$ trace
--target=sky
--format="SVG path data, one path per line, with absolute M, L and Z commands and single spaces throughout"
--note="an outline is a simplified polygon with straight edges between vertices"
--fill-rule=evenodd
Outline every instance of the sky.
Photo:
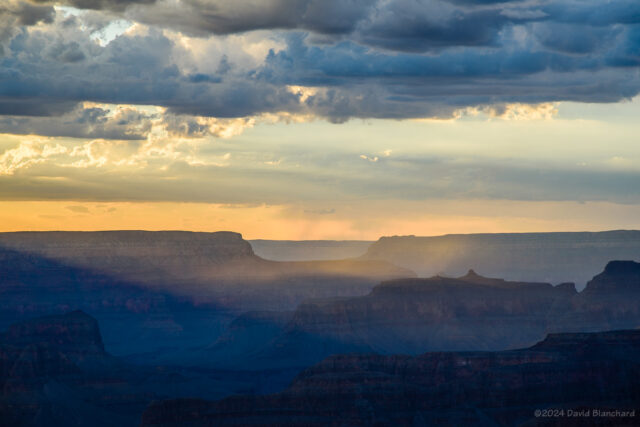
M 640 2 L 633 0 L 321 0 L 3 0 L 0 4 L 0 231 L 33 230 L 176 229 L 203 231 L 233 230 L 251 239 L 376 239 L 383 235 L 640 229 Z

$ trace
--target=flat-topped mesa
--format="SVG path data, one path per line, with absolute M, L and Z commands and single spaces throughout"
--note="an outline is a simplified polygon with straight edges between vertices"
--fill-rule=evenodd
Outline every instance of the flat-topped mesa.
M 616 291 L 625 291 L 640 292 L 640 263 L 632 261 L 610 261 L 606 266 L 603 272 L 595 276 L 592 280 L 588 282 L 584 292 L 587 293 L 600 293 L 604 294 Z
M 141 283 L 154 288 L 163 288 L 169 291 L 182 294 L 186 292 L 184 288 L 175 284 L 195 277 L 204 280 L 216 275 L 224 275 L 229 271 L 234 272 L 252 270 L 244 264 L 259 264 L 262 260 L 254 255 L 251 245 L 238 233 L 230 232 L 205 233 L 178 231 L 102 231 L 100 232 L 32 232 L 0 233 L 0 249 L 11 250 L 30 256 L 37 256 L 58 262 L 62 265 L 85 269 L 122 280 Z
M 640 276 L 640 263 L 630 260 L 615 260 L 611 261 L 607 264 L 603 273 L 611 275 L 631 275 Z
M 224 261 L 235 258 L 255 256 L 249 242 L 245 241 L 239 233 L 223 231 L 210 233 L 179 231 L 146 231 L 132 230 L 130 231 L 69 232 L 30 232 L 0 233 L 0 246 L 16 250 L 36 253 L 56 259 L 73 259 L 83 263 L 98 258 L 107 263 L 113 258 L 144 258 L 147 263 L 157 257 L 161 262 L 174 261 L 170 258 L 183 257 L 192 261 Z
M 44 316 L 11 325 L 1 337 L 3 342 L 14 346 L 23 346 L 43 344 L 51 346 L 66 353 L 91 354 L 106 354 L 97 320 L 81 311 L 74 311 L 61 315 Z

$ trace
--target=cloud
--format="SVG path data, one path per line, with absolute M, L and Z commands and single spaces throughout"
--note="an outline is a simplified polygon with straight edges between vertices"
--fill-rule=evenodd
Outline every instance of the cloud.
M 551 23 L 536 24 L 532 26 L 532 33 L 541 44 L 550 50 L 572 54 L 587 54 L 595 52 L 609 46 L 616 44 L 616 39 L 625 31 L 621 26 L 593 27 L 586 29 L 584 24 L 564 23 Z
M 633 97 L 640 92 L 640 7 L 637 2 L 622 0 L 608 2 L 560 1 L 484 1 L 402 0 L 356 1 L 279 0 L 231 2 L 213 0 L 103 1 L 32 2 L 13 0 L 0 13 L 9 25 L 0 62 L 0 115 L 7 116 L 1 124 L 12 132 L 114 139 L 146 138 L 152 117 L 125 118 L 126 125 L 111 121 L 109 114 L 96 112 L 93 124 L 77 122 L 85 103 L 162 107 L 166 132 L 199 137 L 236 135 L 239 129 L 252 126 L 258 116 L 322 118 L 338 124 L 353 118 L 452 118 L 465 107 L 499 111 L 506 105 L 542 105 L 561 101 L 614 102 Z M 67 130 L 50 121 L 23 117 L 59 117 L 70 125 Z M 53 16 L 51 6 L 62 4 L 88 10 L 68 13 L 58 8 Z M 106 30 L 112 22 L 130 22 L 126 30 Z
M 76 213 L 85 214 L 89 214 L 90 212 L 88 208 L 84 206 L 78 205 L 73 205 L 71 206 L 67 206 L 66 209 L 72 212 Z
M 62 136 L 78 138 L 99 138 L 123 140 L 129 140 L 146 139 L 151 128 L 154 115 L 140 111 L 131 106 L 109 106 L 93 104 L 79 104 L 68 113 L 53 117 L 7 116 L 0 116 L 0 128 L 3 133 L 20 134 L 33 134 L 51 136 Z
M 191 116 L 189 115 L 165 113 L 162 118 L 162 125 L 169 136 L 194 137 L 200 137 L 211 136 L 223 138 L 229 138 L 241 134 L 245 129 L 253 127 L 258 120 L 256 117 L 243 117 L 232 119 L 220 119 L 213 117 Z
M 0 5 L 0 58 L 5 54 L 6 50 L 4 43 L 18 32 L 21 26 L 31 26 L 41 22 L 52 23 L 55 13 L 54 8 L 49 5 L 43 6 L 34 4 L 26 0 L 4 0 Z
M 554 118 L 558 113 L 557 105 L 553 103 L 544 103 L 540 104 L 518 104 L 496 105 L 482 109 L 481 112 L 482 112 L 493 118 L 498 118 L 506 120 L 549 120 Z
M 263 29 L 302 29 L 327 34 L 338 34 L 351 32 L 358 22 L 365 18 L 376 2 L 364 0 L 254 0 L 233 2 L 222 0 L 185 0 L 181 2 L 169 1 L 161 1 L 153 7 L 134 8 L 128 15 L 133 19 L 150 24 L 174 28 L 189 34 L 228 34 Z
M 368 45 L 403 51 L 422 51 L 451 46 L 482 46 L 494 44 L 501 29 L 507 25 L 539 18 L 546 14 L 528 4 L 522 5 L 518 2 L 453 2 L 435 0 L 259 0 L 235 2 L 220 0 L 185 0 L 181 1 L 160 1 L 151 7 L 141 6 L 130 8 L 127 15 L 130 19 L 152 25 L 176 29 L 187 34 L 195 35 L 216 34 L 220 35 L 267 29 L 274 30 L 304 30 L 320 36 L 314 40 L 330 42 L 345 36 Z
M 329 208 L 327 209 L 316 209 L 304 210 L 304 213 L 314 215 L 331 215 L 336 213 L 336 210 L 333 208 Z
M 16 24 L 29 26 L 37 24 L 39 22 L 52 22 L 54 13 L 52 6 L 41 6 L 35 5 L 26 0 L 5 0 L 1 6 L 0 4 L 0 16 L 3 16 L 5 20 L 13 16 Z
M 586 166 L 512 159 L 508 162 L 493 158 L 465 158 L 409 154 L 390 157 L 373 164 L 342 152 L 330 155 L 318 149 L 312 156 L 308 149 L 299 154 L 289 153 L 290 161 L 276 168 L 264 164 L 261 152 L 247 152 L 247 148 L 225 151 L 230 147 L 219 147 L 213 152 L 206 145 L 182 144 L 174 145 L 169 141 L 153 146 L 131 146 L 98 140 L 84 145 L 78 150 L 49 141 L 22 143 L 0 155 L 0 171 L 11 171 L 0 176 L 0 198 L 18 200 L 139 201 L 161 201 L 248 204 L 286 204 L 294 200 L 318 205 L 357 200 L 425 200 L 448 199 L 460 200 L 479 199 L 535 201 L 607 201 L 617 203 L 640 203 L 640 192 L 637 185 L 640 175 L 635 157 L 610 156 Z M 313 215 L 323 214 L 319 212 L 306 212 Z M 323 213 L 329 216 L 331 207 Z M 225 183 L 217 185 L 202 183 Z
M 377 163 L 379 161 L 379 157 L 377 156 L 370 156 L 363 154 L 359 156 L 361 159 L 366 160 L 373 163 Z
M 157 0 L 57 0 L 30 0 L 34 3 L 47 4 L 54 4 L 74 7 L 80 9 L 106 10 L 117 11 L 123 11 L 129 6 L 137 4 L 145 4 L 147 5 L 154 4 Z
M 44 163 L 50 158 L 58 156 L 68 152 L 67 148 L 57 143 L 47 141 L 40 138 L 32 140 L 24 140 L 15 148 L 9 149 L 0 155 L 0 175 L 11 175 L 15 172 L 22 169 L 28 168 L 36 164 Z

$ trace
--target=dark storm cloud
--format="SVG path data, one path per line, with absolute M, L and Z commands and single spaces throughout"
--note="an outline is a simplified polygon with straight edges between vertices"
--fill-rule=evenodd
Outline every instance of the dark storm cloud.
M 174 3 L 162 2 L 151 8 L 137 8 L 131 12 L 134 19 L 153 24 L 173 27 L 190 34 L 212 33 L 217 34 L 228 34 L 263 29 L 303 29 L 328 34 L 343 34 L 353 31 L 358 22 L 365 18 L 377 2 L 369 0 L 259 0 L 237 1 L 213 0 L 184 0 L 177 8 Z
M 152 7 L 134 7 L 129 10 L 129 17 L 150 24 L 174 28 L 189 34 L 228 34 L 265 29 L 297 29 L 332 36 L 338 39 L 345 36 L 367 45 L 402 51 L 424 51 L 453 46 L 487 46 L 495 43 L 501 29 L 510 24 L 539 19 L 544 13 L 529 6 L 518 6 L 516 2 L 450 2 L 438 0 L 397 0 L 391 1 L 347 0 L 260 0 L 231 2 L 220 0 L 183 0 L 179 6 L 170 2 L 159 2 Z M 330 41 L 331 37 L 323 39 Z
M 58 0 L 60 1 L 52 0 L 29 0 L 32 2 L 38 4 L 54 4 L 74 7 L 81 9 L 104 10 L 123 11 L 128 7 L 135 4 L 143 4 L 147 5 L 154 4 L 157 0 Z
M 470 10 L 454 8 L 440 2 L 420 2 L 404 0 L 391 2 L 377 10 L 368 22 L 363 23 L 358 29 L 356 39 L 364 44 L 399 51 L 425 51 L 453 46 L 487 46 L 496 44 L 500 30 L 507 24 L 521 20 L 508 17 L 498 8 Z
M 52 22 L 54 14 L 54 9 L 49 5 L 40 5 L 34 4 L 26 0 L 5 0 L 0 6 L 0 17 L 4 18 L 11 17 L 15 18 L 17 24 L 22 25 L 34 25 L 39 22 Z
M 546 23 L 542 25 L 534 25 L 533 32 L 539 42 L 545 47 L 549 49 L 566 53 L 585 54 L 592 53 L 602 49 L 607 46 L 615 45 L 616 40 L 625 30 L 619 26 L 603 27 L 596 27 L 590 28 L 590 31 L 584 31 L 584 26 L 576 24 L 558 23 Z
M 22 25 L 34 25 L 40 22 L 52 22 L 54 12 L 52 7 L 33 5 L 26 1 L 18 2 L 15 11 L 15 15 L 18 19 L 18 23 Z
M 6 0 L 0 3 L 0 57 L 5 53 L 5 49 L 2 43 L 13 36 L 20 26 L 29 26 L 34 25 L 40 22 L 52 23 L 55 13 L 54 8 L 48 5 L 44 6 L 32 4 L 27 0 Z
M 352 117 L 401 118 L 418 117 L 449 117 L 457 108 L 512 103 L 539 103 L 552 101 L 611 102 L 635 96 L 640 89 L 640 3 L 636 1 L 474 1 L 408 0 L 363 1 L 275 0 L 236 1 L 198 0 L 139 2 L 71 0 L 63 3 L 81 8 L 108 9 L 106 15 L 93 11 L 79 17 L 58 15 L 53 25 L 25 28 L 28 23 L 51 21 L 51 2 L 12 1 L 3 14 L 14 22 L 0 59 L 0 114 L 13 116 L 5 125 L 5 132 L 62 134 L 46 120 L 17 120 L 15 116 L 57 116 L 69 113 L 78 102 L 89 101 L 102 103 L 156 105 L 166 107 L 170 113 L 228 118 L 280 112 L 310 114 L 342 122 Z M 272 30 L 263 37 L 277 39 L 286 47 L 270 51 L 262 63 L 241 66 L 224 55 L 217 68 L 199 69 L 189 58 L 193 53 L 169 36 L 162 28 L 180 29 L 192 35 L 229 34 L 260 29 Z M 90 38 L 94 31 L 103 30 L 114 15 L 153 24 L 150 30 L 121 35 L 103 47 Z M 289 89 L 293 85 L 317 87 L 308 97 Z M 40 12 L 21 12 L 26 5 Z M 81 135 L 84 131 L 73 130 L 68 133 Z
M 553 21 L 575 23 L 583 25 L 604 26 L 615 24 L 636 24 L 640 23 L 640 3 L 634 0 L 596 1 L 570 0 L 562 0 L 564 1 L 546 2 L 541 8 Z
M 422 55 L 373 51 L 351 42 L 346 42 L 333 46 L 308 46 L 301 37 L 289 37 L 288 49 L 269 55 L 260 76 L 270 82 L 315 86 L 328 86 L 330 90 L 307 99 L 306 103 L 311 109 L 338 121 L 350 117 L 445 117 L 457 108 L 473 105 L 520 102 L 533 103 L 567 100 L 590 102 L 613 101 L 635 95 L 639 87 L 636 71 L 627 67 L 611 67 L 611 60 L 619 55 L 615 51 L 600 55 L 568 55 L 548 50 L 525 52 L 518 50 L 480 50 L 469 48 L 444 52 L 438 55 Z
M 6 96 L 0 97 L 0 116 L 7 115 L 28 116 L 39 117 L 58 116 L 70 111 L 78 104 L 74 101 L 60 100 L 49 100 L 36 97 L 30 98 L 26 96 L 23 97 L 23 92 L 19 90 L 12 91 L 5 87 L 1 87 Z
M 238 117 L 282 109 L 291 110 L 297 108 L 297 98 L 284 87 L 277 86 L 242 75 L 225 77 L 224 83 L 221 76 L 183 74 L 172 61 L 173 42 L 157 31 L 152 31 L 146 36 L 119 37 L 103 49 L 88 39 L 81 46 L 76 41 L 68 43 L 63 40 L 50 40 L 49 34 L 22 32 L 11 40 L 11 50 L 20 54 L 0 59 L 0 111 L 16 115 L 40 115 L 47 111 L 55 112 L 57 106 L 69 106 L 68 102 L 79 102 L 87 100 L 105 103 L 159 105 L 167 107 L 176 112 L 221 117 Z M 25 99 L 39 99 L 41 104 L 34 113 L 23 108 L 13 111 L 13 106 Z M 80 52 L 71 58 L 61 57 L 64 52 Z
M 452 3 L 460 4 L 465 5 L 490 5 L 502 3 L 510 3 L 508 2 L 515 3 L 524 1 L 526 0 L 446 0 Z
M 0 128 L 4 133 L 21 134 L 32 134 L 81 138 L 98 138 L 122 140 L 130 140 L 145 139 L 151 128 L 152 116 L 133 109 L 120 109 L 112 112 L 104 108 L 92 107 L 84 108 L 78 105 L 75 109 L 66 114 L 53 117 L 34 117 L 14 115 L 8 115 L 0 116 Z

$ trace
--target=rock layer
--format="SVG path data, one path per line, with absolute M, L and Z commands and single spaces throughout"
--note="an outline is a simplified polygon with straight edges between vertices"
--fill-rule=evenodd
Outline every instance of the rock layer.
M 106 231 L 102 232 L 34 232 L 0 233 L 0 247 L 27 257 L 39 257 L 71 267 L 78 268 L 183 297 L 189 297 L 197 303 L 215 303 L 233 310 L 293 309 L 304 298 L 317 297 L 359 295 L 367 293 L 378 281 L 401 277 L 413 277 L 414 273 L 406 269 L 396 267 L 385 261 L 353 260 L 307 262 L 277 262 L 265 260 L 255 255 L 250 245 L 240 234 L 231 232 L 202 233 L 178 231 Z
M 567 411 L 591 408 L 633 410 L 640 404 L 640 330 L 584 334 L 554 334 L 529 349 L 496 352 L 428 353 L 420 356 L 344 355 L 331 357 L 301 373 L 287 390 L 270 396 L 237 396 L 214 402 L 199 400 L 178 400 L 161 402 L 151 405 L 144 413 L 142 426 L 225 426 L 229 425 L 258 426 L 344 426 L 507 425 L 557 423 L 564 425 L 592 425 L 592 419 L 566 417 Z M 566 416 L 547 419 L 535 417 L 535 409 L 563 409 Z M 633 425 L 637 418 L 604 419 L 611 425 Z
M 249 329 L 236 329 L 226 332 L 237 342 L 254 342 L 244 353 L 234 355 L 233 363 L 265 368 L 280 368 L 288 366 L 308 366 L 332 354 L 362 352 L 420 354 L 427 351 L 451 351 L 474 350 L 494 351 L 531 345 L 553 332 L 589 332 L 640 327 L 640 282 L 638 278 L 640 263 L 615 261 L 608 264 L 603 272 L 590 281 L 585 291 L 578 293 L 571 282 L 555 286 L 544 283 L 512 282 L 480 276 L 472 271 L 459 278 L 402 279 L 384 282 L 377 286 L 367 296 L 305 301 L 292 313 L 289 322 L 263 329 L 260 339 L 252 338 Z M 221 342 L 199 355 L 208 357 L 215 363 L 225 363 L 225 356 L 232 347 Z
M 305 262 L 273 262 L 258 258 L 240 234 L 228 232 L 208 233 L 179 232 L 111 231 L 107 232 L 36 232 L 0 233 L 0 328 L 30 317 L 79 309 L 89 312 L 99 319 L 108 349 L 118 355 L 137 355 L 137 361 L 143 362 L 190 347 L 209 344 L 238 315 L 247 310 L 292 310 L 306 298 L 364 295 L 381 280 L 400 277 L 411 277 L 413 273 L 385 262 L 360 260 Z
M 439 274 L 458 277 L 471 267 L 485 275 L 520 281 L 543 281 L 555 283 L 574 281 L 581 290 L 585 283 L 598 272 L 601 266 L 614 259 L 640 259 L 640 232 L 633 229 L 601 232 L 521 233 L 450 235 L 430 237 L 402 236 L 384 237 L 372 244 L 363 259 L 384 260 L 412 270 L 422 277 L 428 277 Z

